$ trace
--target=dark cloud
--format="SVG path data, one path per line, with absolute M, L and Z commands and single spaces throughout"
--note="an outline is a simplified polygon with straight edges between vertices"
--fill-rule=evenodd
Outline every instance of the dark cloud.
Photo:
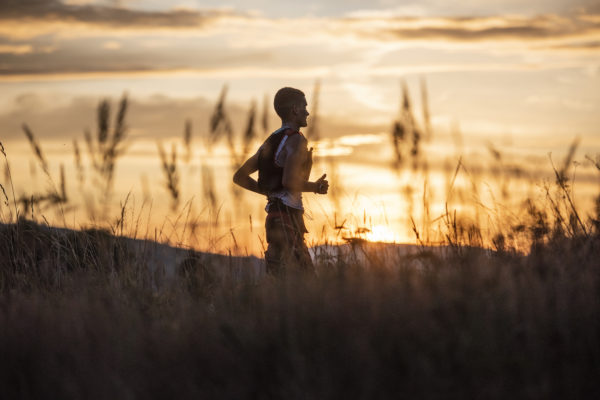
M 102 5 L 69 5 L 57 0 L 3 0 L 0 4 L 0 21 L 18 20 L 23 21 L 56 21 L 77 22 L 115 28 L 157 28 L 161 27 L 168 28 L 187 28 L 202 27 L 221 17 L 234 14 L 230 11 L 218 10 L 206 10 L 202 11 L 192 10 L 145 11 L 126 8 L 118 6 Z
M 373 19 L 348 18 L 344 20 L 350 30 L 363 37 L 388 41 L 399 40 L 412 40 L 433 39 L 463 42 L 494 40 L 519 40 L 523 41 L 548 40 L 590 35 L 597 37 L 600 33 L 600 18 L 590 18 L 586 16 L 562 17 L 554 15 L 541 15 L 534 17 L 464 17 L 431 19 L 405 18 L 390 18 L 378 19 L 377 27 L 370 27 L 366 24 Z
M 551 46 L 550 49 L 563 50 L 569 50 L 592 51 L 596 51 L 600 50 L 600 41 L 589 41 L 587 42 L 577 42 L 565 44 Z

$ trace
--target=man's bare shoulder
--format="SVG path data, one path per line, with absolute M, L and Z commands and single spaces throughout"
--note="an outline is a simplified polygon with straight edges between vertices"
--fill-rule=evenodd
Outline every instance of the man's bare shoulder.
M 307 148 L 308 141 L 307 140 L 303 135 L 299 134 L 293 134 L 287 139 L 287 143 L 290 148 L 293 149 L 298 149 Z

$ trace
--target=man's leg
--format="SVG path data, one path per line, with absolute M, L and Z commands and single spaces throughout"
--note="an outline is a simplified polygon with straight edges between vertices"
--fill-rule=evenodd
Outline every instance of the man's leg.
M 315 274 L 315 269 L 308 249 L 302 235 L 296 243 L 294 247 L 294 261 L 297 265 L 297 267 L 301 272 L 313 275 Z
M 298 216 L 289 216 L 287 215 L 268 217 L 265 225 L 267 236 L 268 247 L 265 253 L 265 257 L 267 273 L 280 276 L 289 271 L 294 270 L 314 274 L 314 267 L 309 253 L 303 237 L 305 229 L 301 219 L 303 215 L 299 214 L 300 222 L 298 220 Z
M 283 230 L 283 225 L 280 217 L 268 217 L 265 224 L 266 238 L 268 245 L 265 253 L 266 273 L 275 276 L 280 276 L 284 273 L 283 257 L 286 250 L 285 232 Z
M 304 235 L 307 231 L 304 221 L 303 212 L 293 214 L 291 220 L 293 227 L 294 236 L 293 245 L 294 260 L 297 265 L 297 269 L 301 272 L 311 274 L 315 274 L 315 269 L 306 244 L 304 239 Z

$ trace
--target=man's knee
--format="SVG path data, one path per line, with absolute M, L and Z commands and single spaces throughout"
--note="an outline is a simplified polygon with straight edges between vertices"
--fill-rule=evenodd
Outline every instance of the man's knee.
M 283 270 L 283 266 L 282 253 L 281 248 L 270 243 L 265 253 L 265 257 L 266 273 L 272 275 L 278 276 L 282 274 Z

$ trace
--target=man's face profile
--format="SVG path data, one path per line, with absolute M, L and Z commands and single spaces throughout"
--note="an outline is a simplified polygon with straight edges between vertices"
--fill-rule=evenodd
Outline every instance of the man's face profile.
M 307 102 L 305 98 L 303 98 L 302 101 L 293 106 L 293 110 L 296 121 L 300 127 L 306 127 L 307 125 L 307 118 L 309 115 L 309 113 L 307 109 Z

